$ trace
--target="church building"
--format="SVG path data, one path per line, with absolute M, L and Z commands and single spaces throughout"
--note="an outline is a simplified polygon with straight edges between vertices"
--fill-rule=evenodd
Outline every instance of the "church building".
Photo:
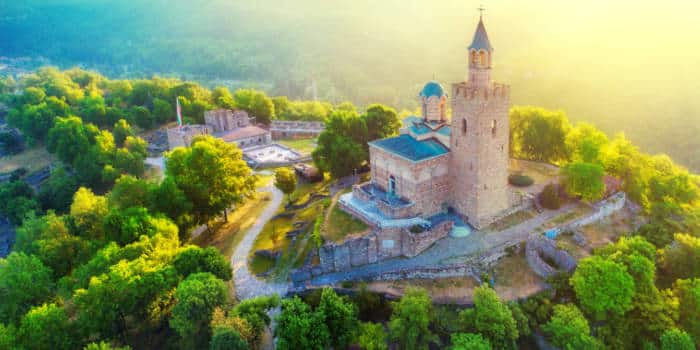
M 405 118 L 399 136 L 369 142 L 371 170 L 371 182 L 356 186 L 352 194 L 340 199 L 345 209 L 376 227 L 398 227 L 423 223 L 428 227 L 435 224 L 436 218 L 451 217 L 477 228 L 483 227 L 498 219 L 501 214 L 511 207 L 511 194 L 508 186 L 509 144 L 509 86 L 493 82 L 491 77 L 494 52 L 481 17 L 466 56 L 468 67 L 465 81 L 452 84 L 449 93 L 436 81 L 428 82 L 418 95 L 421 103 L 421 115 Z M 449 119 L 446 111 L 447 103 L 451 103 L 452 115 Z

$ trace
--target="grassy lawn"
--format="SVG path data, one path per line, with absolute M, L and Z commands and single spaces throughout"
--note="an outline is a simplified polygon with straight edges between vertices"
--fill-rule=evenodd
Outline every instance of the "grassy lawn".
M 211 233 L 204 232 L 198 236 L 190 242 L 202 247 L 212 246 L 217 248 L 229 261 L 235 248 L 243 237 L 243 233 L 247 231 L 255 222 L 257 218 L 263 211 L 270 199 L 271 194 L 267 192 L 256 193 L 255 197 L 251 199 L 246 203 L 229 214 L 229 221 L 226 223 L 220 222 Z
M 55 157 L 51 154 L 41 145 L 38 145 L 30 149 L 27 149 L 20 153 L 15 155 L 0 158 L 0 173 L 5 173 L 13 171 L 22 167 L 24 167 L 28 170 L 28 174 L 41 169 L 55 161 Z
M 274 267 L 279 274 L 283 274 L 292 267 L 301 265 L 313 246 L 309 236 L 313 228 L 313 222 L 319 216 L 323 215 L 328 205 L 329 200 L 317 200 L 306 208 L 293 211 L 291 217 L 281 217 L 269 221 L 265 225 L 253 244 L 249 258 L 249 267 L 252 273 L 256 274 L 263 273 Z M 307 201 L 312 193 L 320 193 L 327 192 L 328 181 L 300 184 L 291 196 L 294 203 L 303 203 Z M 273 267 L 274 263 L 271 259 L 255 256 L 254 252 L 262 249 L 283 252 L 278 265 Z M 291 239 L 286 237 L 286 233 L 295 229 L 294 223 L 303 222 L 307 223 L 305 231 L 298 236 L 296 244 L 290 248 Z M 284 206 L 286 199 L 277 211 L 278 214 L 287 212 Z
M 494 288 L 502 300 L 514 300 L 531 295 L 543 289 L 544 285 L 543 279 L 533 272 L 526 261 L 524 252 L 506 257 L 500 260 L 494 268 L 494 277 L 495 283 Z
M 317 146 L 316 142 L 316 138 L 309 138 L 307 139 L 288 139 L 276 140 L 276 142 L 283 145 L 293 149 L 303 154 L 310 154 Z
M 558 170 L 554 170 L 550 165 L 536 162 L 518 160 L 514 159 L 511 161 L 510 172 L 513 173 L 521 173 L 530 177 L 533 179 L 535 184 L 542 184 L 547 183 L 554 179 L 558 176 L 559 172 Z
M 361 232 L 367 230 L 368 226 L 363 222 L 357 219 L 340 209 L 337 205 L 333 205 L 333 206 L 328 217 L 328 222 L 324 226 L 322 232 L 322 238 L 335 242 L 342 242 L 344 238 L 348 235 Z

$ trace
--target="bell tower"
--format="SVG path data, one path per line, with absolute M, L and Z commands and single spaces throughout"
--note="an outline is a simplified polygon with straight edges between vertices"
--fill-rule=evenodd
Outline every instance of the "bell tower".
M 508 183 L 509 145 L 509 86 L 492 82 L 491 78 L 493 51 L 481 16 L 472 40 L 468 48 L 468 72 L 466 81 L 452 84 L 451 102 L 452 106 L 451 137 L 450 141 L 451 157 L 450 175 L 453 187 L 452 207 L 466 218 L 469 223 L 478 228 L 486 226 L 492 222 L 511 205 Z

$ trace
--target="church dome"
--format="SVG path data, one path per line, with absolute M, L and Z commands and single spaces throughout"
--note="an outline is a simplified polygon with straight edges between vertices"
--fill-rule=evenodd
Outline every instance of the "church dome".
M 428 98 L 433 96 L 440 97 L 445 96 L 444 90 L 442 86 L 442 85 L 435 81 L 432 81 L 427 83 L 421 91 L 419 95 L 419 96 Z

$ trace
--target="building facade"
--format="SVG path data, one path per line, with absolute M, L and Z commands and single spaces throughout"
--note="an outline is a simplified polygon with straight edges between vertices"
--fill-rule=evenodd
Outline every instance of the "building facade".
M 239 148 L 243 148 L 270 144 L 272 140 L 270 131 L 262 127 L 252 124 L 248 113 L 242 110 L 217 109 L 204 112 L 205 124 L 183 125 L 185 126 L 171 128 L 167 130 L 169 149 L 182 146 L 190 146 L 192 138 L 198 135 L 207 134 L 220 138 L 226 142 L 231 143 L 235 143 Z

